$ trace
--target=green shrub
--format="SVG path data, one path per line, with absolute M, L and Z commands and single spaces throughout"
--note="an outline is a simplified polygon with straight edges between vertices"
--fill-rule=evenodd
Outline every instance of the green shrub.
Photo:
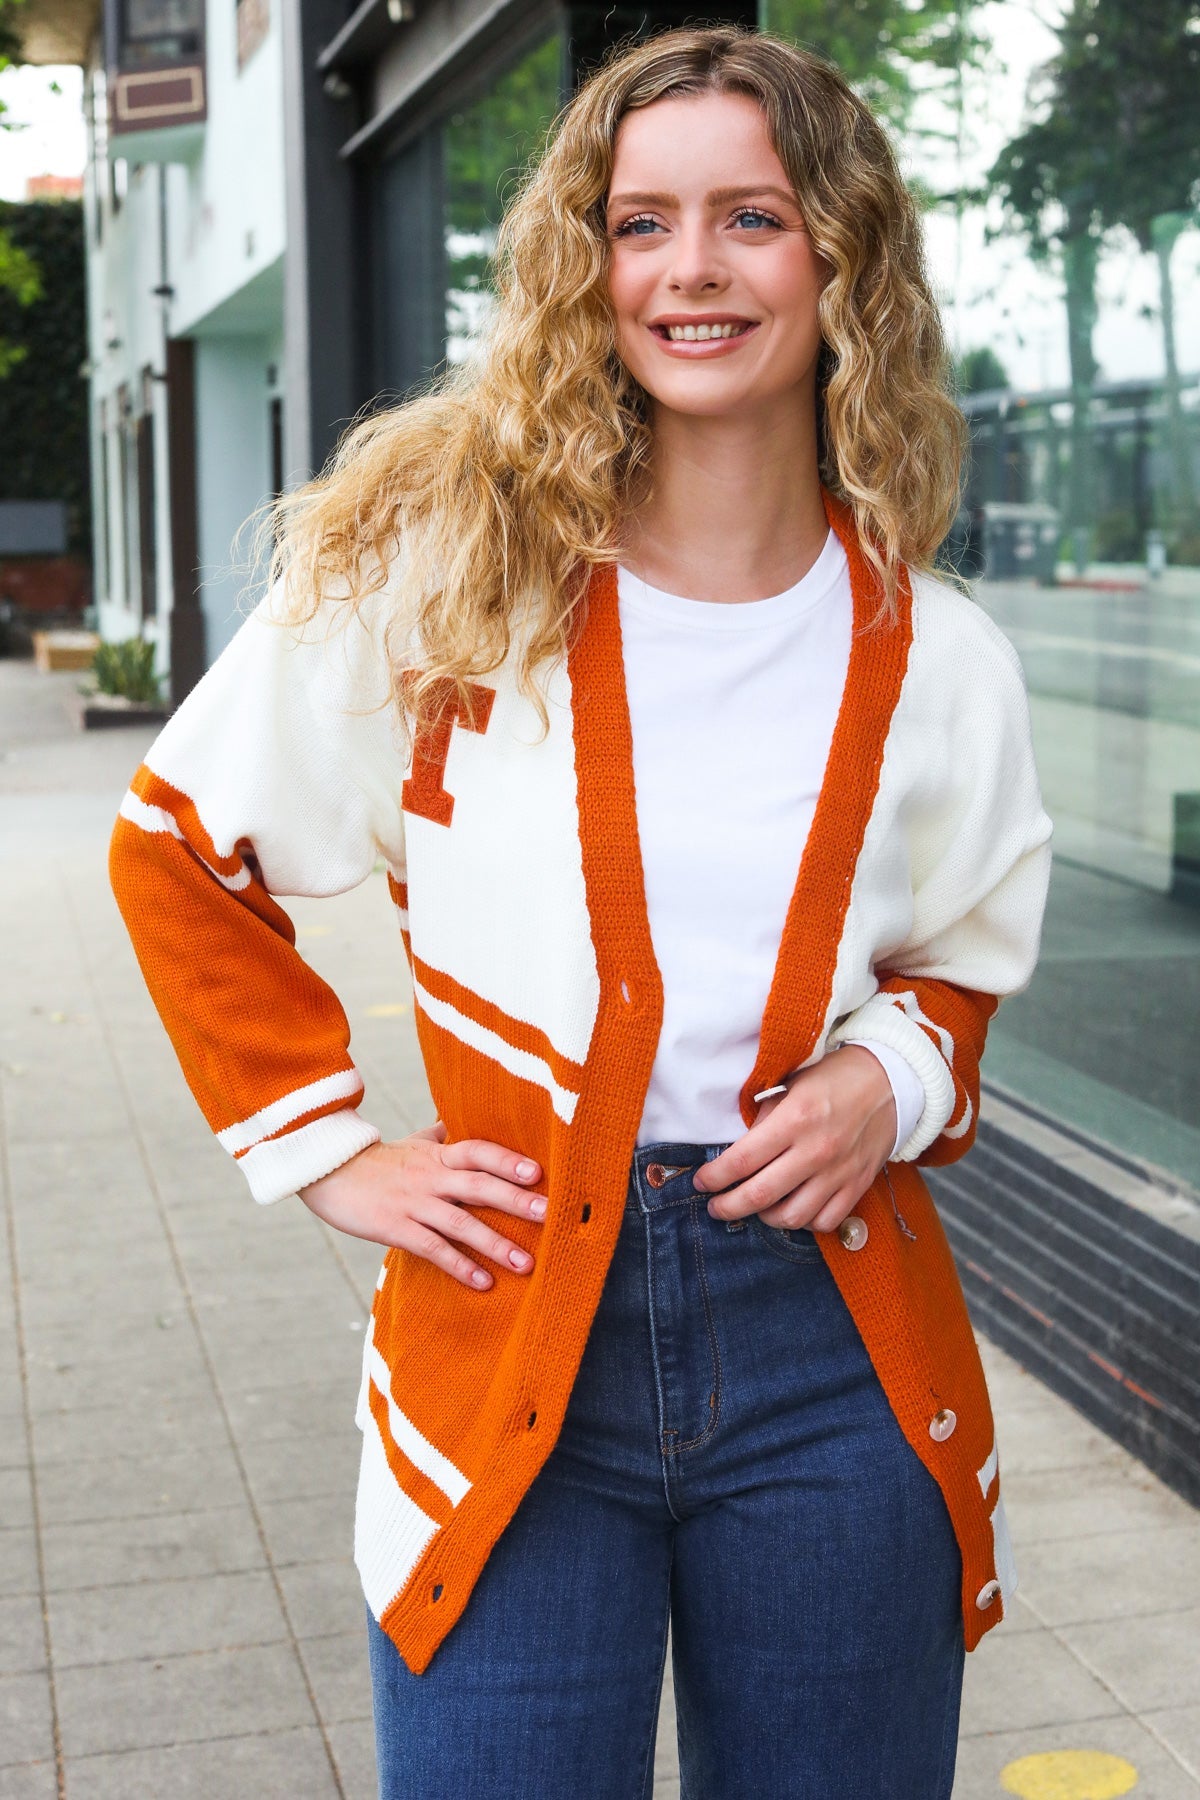
M 154 670 L 155 646 L 144 638 L 134 637 L 118 642 L 104 642 L 97 649 L 92 667 L 97 690 L 101 693 L 125 698 L 132 701 L 159 701 L 161 697 L 160 679 Z

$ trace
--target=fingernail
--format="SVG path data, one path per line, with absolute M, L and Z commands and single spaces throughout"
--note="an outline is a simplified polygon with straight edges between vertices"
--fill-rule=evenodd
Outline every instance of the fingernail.
M 512 1249 L 509 1253 L 509 1260 L 513 1267 L 519 1269 L 524 1269 L 531 1265 L 532 1259 L 529 1255 L 517 1249 Z
M 545 1216 L 547 1209 L 547 1202 L 545 1198 L 539 1196 L 532 1199 L 530 1203 L 530 1211 L 533 1216 L 540 1218 Z
M 516 1166 L 516 1174 L 519 1179 L 526 1180 L 532 1179 L 537 1174 L 537 1164 L 526 1160 L 519 1162 Z
M 472 1274 L 471 1279 L 474 1285 L 481 1288 L 489 1286 L 491 1282 L 491 1278 L 483 1269 L 475 1269 Z

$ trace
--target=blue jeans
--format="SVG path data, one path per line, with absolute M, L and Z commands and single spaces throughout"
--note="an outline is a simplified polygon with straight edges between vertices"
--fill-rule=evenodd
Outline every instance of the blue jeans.
M 656 1723 L 670 1622 L 683 1800 L 950 1800 L 963 1666 L 959 1553 L 940 1491 L 903 1436 L 812 1234 L 710 1218 L 689 1170 L 726 1146 L 656 1144 L 636 1151 L 623 1226 L 557 1444 L 488 1559 L 464 1613 L 422 1676 L 413 1676 L 373 1619 L 369 1624 L 380 1800 L 650 1800 Z

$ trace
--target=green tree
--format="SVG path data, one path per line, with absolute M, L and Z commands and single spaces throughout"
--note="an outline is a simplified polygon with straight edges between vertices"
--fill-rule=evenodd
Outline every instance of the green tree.
M 0 292 L 8 295 L 21 307 L 29 306 L 41 296 L 41 283 L 36 262 L 0 227 Z M 19 40 L 12 20 L 22 0 L 0 0 L 0 72 L 12 65 L 19 55 Z M 4 379 L 26 354 L 25 347 L 0 333 L 0 380 Z M 12 126 L 5 121 L 6 104 L 0 99 L 0 130 L 11 130 Z
M 16 343 L 23 352 L 0 385 L 0 458 L 3 464 L 3 497 L 7 499 L 61 499 L 68 504 L 70 548 L 84 554 L 90 540 L 89 513 L 88 388 L 81 369 L 86 355 L 85 258 L 83 208 L 78 199 L 19 203 L 0 202 L 0 233 L 41 272 L 41 291 L 28 306 L 20 306 L 14 294 L 0 290 L 0 339 Z
M 988 175 L 988 185 L 1000 198 L 1009 219 L 1026 235 L 1034 261 L 1058 261 L 1063 277 L 1067 320 L 1072 412 L 1065 523 L 1072 534 L 1076 564 L 1082 568 L 1089 559 L 1094 484 L 1090 416 L 1093 389 L 1098 370 L 1092 343 L 1097 315 L 1096 280 L 1101 241 L 1106 225 L 1103 208 L 1104 160 L 1097 152 L 1092 107 L 1091 60 L 1094 50 L 1093 15 L 1100 0 L 1075 0 L 1059 29 L 1060 52 L 1031 82 L 1030 97 L 1035 120 L 1005 147 Z
M 1125 227 L 1143 250 L 1156 258 L 1160 298 L 1159 315 L 1164 348 L 1167 443 L 1171 472 L 1171 509 L 1177 526 L 1196 513 L 1196 500 L 1180 391 L 1171 260 L 1177 240 L 1195 220 L 1200 180 L 1200 7 L 1195 0 L 1156 0 L 1152 7 L 1140 0 L 1088 0 L 1088 84 L 1091 127 L 1088 136 L 1103 170 L 1097 213 L 1104 228 Z
M 1012 384 L 1009 372 L 1001 360 L 989 346 L 983 346 L 963 352 L 956 360 L 955 375 L 956 390 L 960 394 L 974 394 L 1008 388 Z
M 917 90 L 914 74 L 919 69 L 941 70 L 959 81 L 963 67 L 979 52 L 980 41 L 971 28 L 968 0 L 852 0 L 763 0 L 762 19 L 765 28 L 811 49 L 834 63 L 875 111 L 896 129 L 908 127 Z

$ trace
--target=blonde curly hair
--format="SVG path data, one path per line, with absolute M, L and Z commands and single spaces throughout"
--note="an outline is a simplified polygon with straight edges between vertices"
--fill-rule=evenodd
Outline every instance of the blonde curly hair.
M 880 584 L 881 608 L 894 608 L 900 565 L 928 568 L 957 507 L 966 426 L 949 393 L 947 347 L 925 270 L 919 218 L 882 127 L 836 69 L 812 53 L 769 35 L 726 26 L 667 32 L 614 54 L 567 104 L 503 220 L 497 246 L 498 311 L 479 360 L 440 377 L 426 394 L 352 427 L 319 479 L 279 499 L 272 510 L 273 567 L 293 617 L 309 617 L 324 598 L 341 598 L 354 608 L 383 589 L 393 695 L 419 718 L 444 704 L 452 681 L 469 711 L 469 679 L 496 669 L 515 647 L 518 682 L 546 717 L 535 673 L 567 648 L 593 566 L 619 555 L 623 522 L 650 490 L 652 441 L 647 396 L 619 360 L 607 283 L 606 200 L 618 127 L 625 114 L 666 97 L 716 92 L 749 95 L 762 107 L 772 145 L 792 182 L 811 241 L 832 270 L 819 302 L 818 422 L 821 480 L 848 506 Z

